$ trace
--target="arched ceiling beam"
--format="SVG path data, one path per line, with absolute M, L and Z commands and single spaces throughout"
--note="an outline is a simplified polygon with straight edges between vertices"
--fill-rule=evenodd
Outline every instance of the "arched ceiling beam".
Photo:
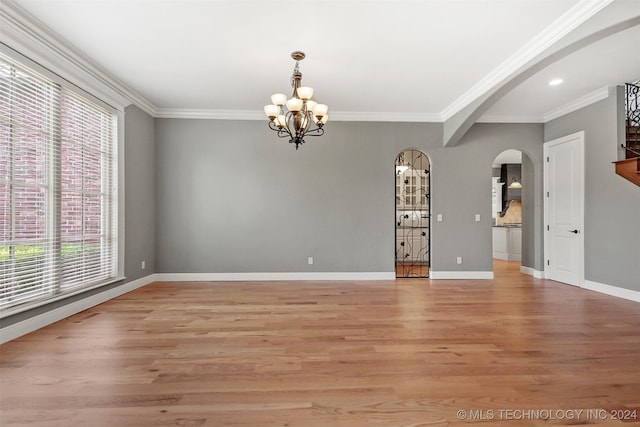
M 443 124 L 443 146 L 448 147 L 456 146 L 471 127 L 487 110 L 501 98 L 527 79 L 551 64 L 597 41 L 640 24 L 640 6 L 635 16 L 615 23 L 611 23 L 615 18 L 606 17 L 598 22 L 587 22 L 577 29 L 561 39 L 543 52 L 539 54 L 454 114 L 445 120 Z

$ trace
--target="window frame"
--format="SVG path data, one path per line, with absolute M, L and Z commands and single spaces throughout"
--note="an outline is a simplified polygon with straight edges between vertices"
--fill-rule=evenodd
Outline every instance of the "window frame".
M 113 98 L 106 97 L 110 102 L 106 102 L 96 96 L 92 95 L 91 90 L 99 94 L 105 94 L 105 87 L 86 85 L 90 89 L 86 90 L 67 79 L 23 55 L 7 45 L 3 41 L 0 45 L 0 52 L 12 60 L 41 75 L 60 87 L 60 91 L 69 91 L 112 112 L 114 122 L 115 144 L 112 162 L 115 170 L 112 177 L 114 181 L 114 193 L 113 202 L 116 207 L 112 218 L 117 224 L 114 237 L 117 241 L 115 258 L 115 276 L 111 279 L 87 286 L 76 287 L 54 294 L 47 298 L 30 301 L 0 309 L 0 319 L 9 317 L 18 313 L 26 311 L 96 289 L 126 280 L 124 273 L 124 138 L 124 104 L 116 102 L 123 100 L 115 93 Z M 74 73 L 67 73 L 74 79 Z M 58 289 L 61 284 L 57 284 Z M 111 89 L 107 88 L 107 92 Z

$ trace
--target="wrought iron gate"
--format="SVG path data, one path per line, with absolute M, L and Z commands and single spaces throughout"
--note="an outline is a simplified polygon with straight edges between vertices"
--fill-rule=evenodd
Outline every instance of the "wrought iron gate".
M 396 278 L 425 278 L 429 276 L 430 253 L 430 163 L 426 155 L 418 150 L 408 149 L 401 152 L 396 159 L 395 192 L 396 201 L 395 218 L 396 240 L 395 254 L 396 272 Z

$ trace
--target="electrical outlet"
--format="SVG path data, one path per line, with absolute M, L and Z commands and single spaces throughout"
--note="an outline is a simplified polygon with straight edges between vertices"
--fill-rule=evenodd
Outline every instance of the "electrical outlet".
M 141 263 L 141 268 L 143 271 L 146 267 L 146 261 L 143 260 Z
M 462 264 L 463 262 L 462 257 L 457 257 L 457 264 Z
M 476 222 L 480 222 L 480 214 L 476 214 L 475 216 L 475 220 Z
M 442 222 L 443 220 L 443 215 L 441 214 L 437 214 L 437 220 L 438 222 Z
M 314 260 L 313 257 L 308 257 L 308 263 L 309 265 L 313 265 L 314 264 Z

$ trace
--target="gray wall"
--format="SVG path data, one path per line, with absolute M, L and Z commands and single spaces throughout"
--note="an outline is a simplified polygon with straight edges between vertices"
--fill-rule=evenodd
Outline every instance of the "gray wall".
M 491 271 L 491 180 L 493 159 L 504 149 L 520 148 L 539 165 L 542 154 L 542 124 L 476 124 L 456 148 L 442 148 L 442 125 L 434 123 L 333 122 L 329 124 L 323 137 L 310 139 L 297 151 L 283 139 L 279 139 L 260 121 L 229 121 L 174 119 L 156 119 L 157 187 L 156 272 L 187 273 L 281 272 L 392 272 L 394 268 L 394 159 L 404 148 L 416 148 L 425 152 L 431 160 L 432 215 L 442 214 L 444 221 L 432 223 L 432 268 L 436 271 Z M 540 249 L 541 230 L 533 230 L 530 254 Z M 541 187 L 542 177 L 536 176 L 532 188 Z M 315 265 L 307 265 L 308 256 L 314 256 Z M 463 256 L 463 265 L 456 265 L 456 256 Z M 474 222 L 475 213 L 481 214 L 482 222 Z M 531 267 L 539 268 L 532 254 Z
M 134 280 L 146 276 L 155 272 L 155 210 L 156 206 L 155 143 L 155 127 L 153 118 L 137 107 L 132 105 L 126 108 L 125 113 L 125 257 L 125 275 L 128 281 Z M 140 268 L 143 260 L 146 264 L 145 269 Z
M 155 245 L 154 227 L 155 223 L 154 122 L 153 118 L 134 106 L 129 106 L 125 110 L 125 270 L 126 281 L 95 289 L 61 300 L 7 317 L 0 320 L 0 327 L 5 327 L 80 300 L 118 287 L 138 278 L 154 273 Z M 140 259 L 147 260 L 147 267 L 143 272 L 140 268 Z
M 619 90 L 611 90 L 608 98 L 545 124 L 544 133 L 545 142 L 580 131 L 585 130 L 585 279 L 595 282 L 633 290 L 640 291 L 640 250 L 637 245 L 640 240 L 640 187 L 615 174 L 615 169 L 612 163 L 618 158 L 619 137 L 617 124 L 620 124 L 622 111 L 621 94 Z
M 521 177 L 523 186 L 522 191 L 522 219 L 523 223 L 522 234 L 523 245 L 522 246 L 522 265 L 528 267 L 532 268 L 540 272 L 544 271 L 544 263 L 543 259 L 544 251 L 544 243 L 543 239 L 544 225 L 543 184 L 542 180 L 543 172 L 543 167 L 541 153 L 538 153 L 541 157 L 536 157 L 534 161 L 530 156 L 526 154 L 522 156 Z
M 541 198 L 542 192 L 542 152 L 543 126 L 539 124 L 499 124 L 477 123 L 467 133 L 456 147 L 443 149 L 446 155 L 441 164 L 447 169 L 439 187 L 443 192 L 465 196 L 452 201 L 450 196 L 443 196 L 443 200 L 446 204 L 444 209 L 451 211 L 458 209 L 459 213 L 455 221 L 442 230 L 449 245 L 454 245 L 462 250 L 467 249 L 470 255 L 477 258 L 483 256 L 482 264 L 475 268 L 464 268 L 470 270 L 492 270 L 491 211 L 491 186 L 492 164 L 496 156 L 506 149 L 520 149 L 523 154 L 522 190 L 523 204 L 523 254 L 522 265 L 537 270 L 543 270 L 542 261 L 543 242 L 542 224 L 535 219 L 536 212 L 542 212 Z M 445 267 L 435 269 L 448 271 L 455 270 L 455 248 L 443 254 Z M 450 173 L 458 173 L 464 182 L 453 181 L 456 185 L 451 185 Z M 474 222 L 474 213 L 480 213 L 482 221 L 478 223 Z M 455 171 L 450 171 L 450 167 L 456 167 Z

